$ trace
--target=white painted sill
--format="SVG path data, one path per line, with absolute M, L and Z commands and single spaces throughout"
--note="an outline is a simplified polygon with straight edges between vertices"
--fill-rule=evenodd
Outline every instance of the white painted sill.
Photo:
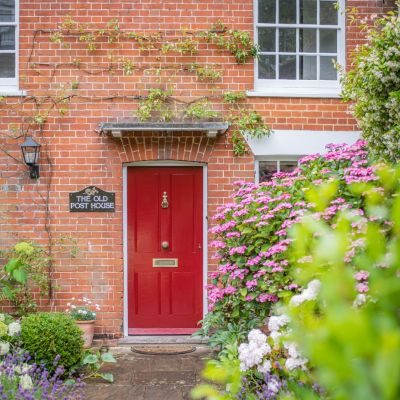
M 16 88 L 11 89 L 7 88 L 8 89 L 0 87 L 0 96 L 5 97 L 15 97 L 26 96 L 27 94 L 27 92 L 23 90 L 20 90 Z
M 323 89 L 316 90 L 293 88 L 278 88 L 276 89 L 269 89 L 267 90 L 263 89 L 250 91 L 246 91 L 246 95 L 249 97 L 274 97 L 297 98 L 341 98 L 340 89 L 333 89 L 329 90 Z

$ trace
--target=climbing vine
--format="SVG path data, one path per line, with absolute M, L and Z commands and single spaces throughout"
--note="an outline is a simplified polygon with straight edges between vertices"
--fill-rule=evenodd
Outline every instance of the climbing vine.
M 79 22 L 68 15 L 55 30 L 37 29 L 34 34 L 25 69 L 41 77 L 41 93 L 21 97 L 17 103 L 7 102 L 5 96 L 0 96 L 0 110 L 21 116 L 21 124 L 11 125 L 1 134 L 8 139 L 19 140 L 33 131 L 42 144 L 42 154 L 48 169 L 47 173 L 41 180 L 45 185 L 45 192 L 38 190 L 38 196 L 43 203 L 44 217 L 44 229 L 47 235 L 46 255 L 48 276 L 48 296 L 54 305 L 53 264 L 55 245 L 52 229 L 52 217 L 50 209 L 50 193 L 53 181 L 53 165 L 49 144 L 44 135 L 46 124 L 52 123 L 55 118 L 68 115 L 70 104 L 80 102 L 84 103 L 121 101 L 134 103 L 132 112 L 141 121 L 154 120 L 169 121 L 173 119 L 200 120 L 223 120 L 229 122 L 234 155 L 239 156 L 247 153 L 247 145 L 242 135 L 257 137 L 266 136 L 271 132 L 259 114 L 248 105 L 245 93 L 237 91 L 225 91 L 216 85 L 223 80 L 224 71 L 221 65 L 210 62 L 203 64 L 199 62 L 201 49 L 213 47 L 230 54 L 238 64 L 243 64 L 256 56 L 258 50 L 248 32 L 228 29 L 222 22 L 213 25 L 209 30 L 195 31 L 182 29 L 177 36 L 167 37 L 160 32 L 135 32 L 121 29 L 118 19 L 112 19 L 102 27 Z M 153 77 L 152 87 L 146 87 L 146 93 L 116 94 L 105 96 L 83 93 L 82 86 L 83 76 L 102 76 L 106 74 L 113 75 L 119 73 L 128 78 L 140 74 Z M 36 58 L 37 47 L 43 36 L 47 36 L 52 44 L 59 45 L 61 50 L 71 50 L 73 45 L 84 46 L 89 56 L 107 51 L 107 62 L 97 63 L 78 52 L 66 60 L 55 62 L 44 57 Z M 175 86 L 169 81 L 172 74 L 193 75 L 204 88 L 202 97 L 186 100 L 174 94 Z M 126 41 L 132 41 L 140 54 L 137 58 L 121 53 Z M 70 82 L 57 83 L 58 71 L 69 69 Z M 20 163 L 4 146 L 0 144 L 0 151 Z M 28 77 L 21 75 L 21 81 L 27 81 Z M 176 62 L 178 55 L 180 59 L 188 61 Z M 47 81 L 48 89 L 44 89 Z
M 118 19 L 112 19 L 102 27 L 78 22 L 68 15 L 53 32 L 40 30 L 35 32 L 33 44 L 28 62 L 30 68 L 40 76 L 43 69 L 50 69 L 49 85 L 53 81 L 58 69 L 69 67 L 87 75 L 98 75 L 106 72 L 114 75 L 119 69 L 126 77 L 142 72 L 146 75 L 155 77 L 155 87 L 149 89 L 146 95 L 96 97 L 92 96 L 83 96 L 79 94 L 80 79 L 76 78 L 68 84 L 60 85 L 55 94 L 53 88 L 46 97 L 29 96 L 23 102 L 33 102 L 36 110 L 29 120 L 28 130 L 34 125 L 43 127 L 52 111 L 56 110 L 61 117 L 68 113 L 68 107 L 73 99 L 85 101 L 111 101 L 115 99 L 138 101 L 138 106 L 135 113 L 139 120 L 144 121 L 152 119 L 163 121 L 169 121 L 175 118 L 204 119 L 223 119 L 231 124 L 233 151 L 236 156 L 242 155 L 248 150 L 243 135 L 258 138 L 268 136 L 271 131 L 257 112 L 246 105 L 246 97 L 244 92 L 221 92 L 217 94 L 218 89 L 212 86 L 223 79 L 223 69 L 217 64 L 201 64 L 195 61 L 201 45 L 207 44 L 229 52 L 240 65 L 257 55 L 257 48 L 248 32 L 228 29 L 221 21 L 213 25 L 209 30 L 193 31 L 182 29 L 178 37 L 166 38 L 161 32 L 143 33 L 121 30 Z M 104 67 L 76 58 L 66 63 L 32 62 L 36 39 L 38 34 L 48 34 L 52 42 L 60 45 L 62 49 L 70 49 L 74 38 L 79 42 L 84 44 L 89 53 L 105 50 L 103 44 L 107 44 L 109 64 Z M 161 77 L 164 71 L 175 71 L 194 74 L 199 82 L 209 85 L 210 95 L 186 102 L 179 100 L 173 96 L 172 84 Z M 147 53 L 158 60 L 159 64 L 138 62 L 131 56 L 116 57 L 115 50 L 121 49 L 122 41 L 133 40 L 145 57 Z M 190 63 L 174 63 L 162 62 L 161 56 L 175 53 L 189 57 Z M 215 111 L 213 107 L 216 100 L 226 105 L 224 110 Z M 183 107 L 176 107 L 177 102 L 185 103 Z

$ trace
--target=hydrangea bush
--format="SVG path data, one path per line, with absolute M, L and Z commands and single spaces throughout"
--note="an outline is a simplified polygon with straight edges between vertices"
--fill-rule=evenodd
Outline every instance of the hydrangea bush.
M 222 399 L 346 399 L 360 398 L 397 400 L 400 394 L 400 385 L 397 378 L 400 372 L 399 354 L 400 332 L 398 315 L 400 293 L 399 266 L 400 258 L 400 170 L 380 165 L 368 166 L 363 142 L 352 146 L 333 147 L 325 156 L 308 157 L 302 168 L 312 168 L 313 174 L 318 174 L 318 170 L 334 159 L 335 167 L 322 181 L 313 179 L 317 186 L 304 185 L 304 201 L 307 207 L 299 221 L 292 226 L 284 240 L 289 240 L 288 249 L 282 253 L 289 264 L 283 272 L 296 288 L 289 295 L 280 296 L 280 302 L 269 308 L 270 313 L 263 331 L 254 328 L 238 347 L 238 351 L 222 354 L 222 361 L 213 366 L 214 375 L 221 378 L 218 383 L 229 383 L 227 392 L 219 393 L 209 386 L 200 387 L 194 392 L 195 398 Z M 219 301 L 227 301 L 227 294 Z M 214 307 L 218 312 L 218 301 Z
M 296 294 L 299 287 L 290 274 L 291 261 L 288 255 L 288 248 L 292 240 L 288 235 L 289 229 L 298 222 L 305 213 L 312 212 L 315 220 L 331 221 L 340 210 L 349 209 L 356 215 L 362 214 L 363 200 L 360 196 L 347 190 L 350 184 L 371 182 L 376 179 L 372 166 L 368 165 L 366 142 L 360 141 L 353 145 L 330 145 L 325 155 L 314 155 L 303 158 L 298 169 L 291 173 L 278 173 L 268 182 L 257 185 L 251 183 L 237 182 L 240 186 L 231 203 L 220 208 L 214 219 L 216 225 L 210 229 L 217 237 L 210 244 L 216 251 L 214 257 L 219 259 L 218 271 L 210 273 L 212 283 L 208 285 L 209 313 L 204 320 L 203 329 L 207 334 L 212 326 L 220 330 L 216 335 L 232 326 L 241 326 L 242 331 L 248 332 L 252 328 L 261 327 L 274 304 Z M 316 200 L 322 196 L 313 188 L 316 184 L 322 186 L 324 203 L 317 206 Z M 349 257 L 355 252 L 359 243 L 354 241 L 353 248 L 349 250 Z M 222 334 L 221 341 L 225 340 Z
M 393 12 L 382 18 L 376 19 L 373 26 L 369 27 L 367 23 L 362 24 L 362 28 L 367 30 L 367 43 L 357 48 L 353 56 L 351 70 L 342 77 L 343 90 L 343 99 L 354 102 L 353 114 L 361 127 L 363 137 L 369 141 L 370 147 L 374 155 L 392 162 L 397 162 L 400 158 L 399 142 L 400 138 L 400 19 L 397 12 Z

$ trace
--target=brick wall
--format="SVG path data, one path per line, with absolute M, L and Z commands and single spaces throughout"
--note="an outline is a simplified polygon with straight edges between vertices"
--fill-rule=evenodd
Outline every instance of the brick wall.
M 210 44 L 202 44 L 197 57 L 140 50 L 134 41 L 123 40 L 110 56 L 111 45 L 101 39 L 97 52 L 89 53 L 77 37 L 67 38 L 64 45 L 50 42 L 50 32 L 68 15 L 82 23 L 105 24 L 112 18 L 118 18 L 121 29 L 144 33 L 161 32 L 167 41 L 180 38 L 182 28 L 191 31 L 206 29 L 221 19 L 229 28 L 251 31 L 253 26 L 252 1 L 222 0 L 195 1 L 191 0 L 137 0 L 133 1 L 89 0 L 51 0 L 35 1 L 21 0 L 20 55 L 20 87 L 28 93 L 26 97 L 8 97 L 0 108 L 0 248 L 4 248 L 21 239 L 31 239 L 43 244 L 48 243 L 50 233 L 52 238 L 69 237 L 76 239 L 80 250 L 76 258 L 71 258 L 64 249 L 55 248 L 54 278 L 58 287 L 52 309 L 63 309 L 72 296 L 89 295 L 101 304 L 102 310 L 96 334 L 111 337 L 120 336 L 123 313 L 122 164 L 127 162 L 168 159 L 204 162 L 208 164 L 208 194 L 209 216 L 220 205 L 227 201 L 232 191 L 232 182 L 238 179 L 254 179 L 253 156 L 234 157 L 227 136 L 211 139 L 191 133 L 164 134 L 155 132 L 128 136 L 121 140 L 99 135 L 98 123 L 131 116 L 137 107 L 136 96 L 145 95 L 148 88 L 172 86 L 176 97 L 184 103 L 201 96 L 211 96 L 216 110 L 222 109 L 217 96 L 226 91 L 252 90 L 254 64 L 237 65 L 232 56 Z M 260 112 L 271 127 L 277 129 L 314 130 L 357 130 L 355 121 L 349 116 L 346 105 L 337 99 L 271 98 L 248 98 L 247 103 Z M 68 193 L 80 190 L 91 184 L 116 193 L 116 213 L 72 214 L 68 212 Z M 41 177 L 38 181 L 31 180 L 21 160 L 19 145 L 22 141 L 21 133 L 31 134 L 42 144 Z M 186 69 L 175 68 L 177 64 L 188 65 L 194 62 L 218 64 L 223 74 L 221 81 L 214 84 L 201 82 Z M 31 120 L 38 107 L 43 112 L 53 106 L 48 96 L 63 96 L 67 93 L 72 96 L 64 116 L 60 116 L 54 106 L 42 129 Z M 348 7 L 358 7 L 364 16 L 379 13 L 392 5 L 377 1 L 354 0 L 346 2 Z M 362 38 L 355 27 L 347 27 L 347 56 Z M 120 67 L 123 58 L 130 58 L 136 67 L 132 75 L 126 76 Z M 72 81 L 80 82 L 77 90 L 69 90 Z M 44 301 L 43 306 L 51 307 Z

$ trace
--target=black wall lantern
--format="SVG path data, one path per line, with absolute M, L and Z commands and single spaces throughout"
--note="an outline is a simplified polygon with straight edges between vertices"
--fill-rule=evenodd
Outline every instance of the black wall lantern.
M 25 164 L 29 167 L 30 174 L 30 178 L 35 179 L 39 179 L 39 167 L 38 162 L 40 149 L 41 145 L 36 142 L 31 137 L 27 137 L 24 143 L 20 145 L 22 152 Z

